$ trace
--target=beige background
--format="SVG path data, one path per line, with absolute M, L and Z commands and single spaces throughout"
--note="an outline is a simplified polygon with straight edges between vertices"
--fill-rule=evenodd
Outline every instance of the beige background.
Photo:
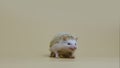
M 120 1 L 118 0 L 0 0 L 0 68 L 42 68 L 40 67 L 47 68 L 65 68 L 63 67 L 75 68 L 119 68 L 119 37 L 120 9 L 119 11 L 120 4 L 119 6 Z M 50 52 L 49 51 L 49 43 L 52 38 L 59 32 L 68 32 L 78 36 L 79 37 L 78 42 L 78 48 L 75 54 L 76 55 L 76 59 L 57 59 L 49 58 L 48 56 Z

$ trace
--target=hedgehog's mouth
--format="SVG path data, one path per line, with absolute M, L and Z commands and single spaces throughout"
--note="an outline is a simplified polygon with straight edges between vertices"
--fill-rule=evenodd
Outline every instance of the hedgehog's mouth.
M 72 47 L 74 48 L 68 48 L 73 51 L 76 50 L 76 47 Z

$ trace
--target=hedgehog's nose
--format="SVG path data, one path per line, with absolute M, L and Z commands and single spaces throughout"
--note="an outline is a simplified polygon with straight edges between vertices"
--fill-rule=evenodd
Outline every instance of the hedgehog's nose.
M 77 47 L 74 47 L 74 49 L 77 49 Z
M 76 50 L 78 48 L 76 47 L 70 47 L 71 50 Z
M 73 47 L 74 50 L 78 48 L 77 47 Z

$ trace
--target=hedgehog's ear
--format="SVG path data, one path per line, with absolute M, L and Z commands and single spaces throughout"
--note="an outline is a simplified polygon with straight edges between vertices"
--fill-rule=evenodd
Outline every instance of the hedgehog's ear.
M 62 38 L 65 42 L 67 40 L 67 36 L 63 36 Z
M 78 37 L 75 37 L 76 42 L 78 39 Z

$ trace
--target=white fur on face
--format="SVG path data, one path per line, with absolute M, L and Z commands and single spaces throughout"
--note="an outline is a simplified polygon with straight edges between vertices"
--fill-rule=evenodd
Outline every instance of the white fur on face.
M 65 41 L 61 41 L 50 48 L 51 51 L 57 51 L 62 49 L 69 50 L 70 46 L 72 49 L 72 47 L 76 47 L 77 49 L 76 43 L 77 45 L 77 41 L 75 40 L 70 39 L 70 40 Z
M 77 49 L 77 44 L 76 46 L 77 42 L 76 40 L 67 40 L 66 46 L 69 48 L 69 47 L 73 48 L 76 47 Z
M 59 43 L 60 45 L 66 47 L 66 48 L 71 47 L 76 47 L 77 49 L 77 44 L 76 46 L 77 42 L 77 41 L 73 39 L 69 39 L 71 40 L 61 41 Z
M 76 40 L 70 40 L 66 41 L 71 44 L 69 45 L 76 45 L 77 44 Z

